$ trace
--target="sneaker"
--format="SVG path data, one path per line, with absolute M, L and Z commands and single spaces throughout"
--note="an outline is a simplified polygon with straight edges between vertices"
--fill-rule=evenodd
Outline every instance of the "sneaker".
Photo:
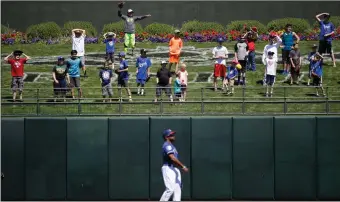
M 130 97 L 129 102 L 132 102 L 132 99 Z
M 269 97 L 269 94 L 267 93 L 264 95 L 267 97 Z
M 227 95 L 231 95 L 231 92 L 229 91 L 228 90 Z

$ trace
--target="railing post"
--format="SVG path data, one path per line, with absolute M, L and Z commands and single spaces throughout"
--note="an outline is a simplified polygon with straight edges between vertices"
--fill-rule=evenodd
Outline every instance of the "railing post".
M 40 102 L 39 104 L 40 100 L 39 96 L 40 90 L 38 87 L 37 91 L 36 96 L 37 94 L 36 99 L 37 104 L 36 107 L 36 111 L 38 117 L 40 113 Z
M 245 114 L 245 88 L 246 87 L 242 86 L 242 114 Z
M 204 88 L 201 88 L 201 114 L 204 114 Z
M 80 89 L 78 86 L 78 115 L 80 116 L 82 110 L 81 106 L 80 93 Z
M 284 113 L 286 116 L 287 112 L 287 99 L 286 101 L 287 97 L 286 87 L 282 87 L 284 88 Z
M 119 114 L 121 117 L 122 113 L 122 88 L 120 87 L 118 88 L 119 92 Z
M 163 114 L 163 99 L 161 99 L 160 108 L 161 117 Z
M 329 101 L 328 92 L 329 88 L 327 86 L 326 89 L 326 94 L 325 92 L 326 98 L 326 113 L 328 116 L 329 112 Z

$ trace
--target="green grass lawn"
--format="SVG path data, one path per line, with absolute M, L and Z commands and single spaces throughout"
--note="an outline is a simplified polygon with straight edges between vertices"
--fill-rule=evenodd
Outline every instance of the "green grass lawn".
M 100 84 L 98 76 L 99 69 L 95 67 L 89 67 L 87 71 L 90 77 L 81 79 L 85 100 L 68 101 L 72 104 L 58 103 L 52 102 L 53 98 L 52 81 L 51 76 L 46 80 L 42 79 L 35 83 L 31 82 L 25 82 L 24 103 L 13 103 L 10 101 L 11 97 L 10 84 L 11 79 L 10 72 L 10 67 L 7 65 L 1 68 L 2 103 L 1 111 L 2 115 L 35 115 L 38 113 L 41 115 L 76 115 L 80 113 L 84 115 L 102 114 L 106 115 L 129 114 L 146 114 L 150 115 L 163 113 L 164 114 L 180 115 L 207 114 L 272 114 L 284 112 L 284 103 L 275 103 L 275 101 L 320 101 L 319 103 L 288 103 L 286 106 L 286 113 L 322 113 L 327 110 L 331 113 L 340 113 L 340 103 L 329 103 L 329 108 L 325 105 L 325 100 L 340 100 L 340 71 L 336 68 L 329 66 L 325 66 L 324 71 L 324 86 L 329 87 L 327 90 L 327 98 L 313 96 L 315 89 L 304 85 L 290 87 L 288 84 L 279 82 L 285 79 L 281 74 L 277 76 L 276 87 L 273 98 L 266 98 L 263 94 L 266 90 L 256 82 L 263 79 L 263 65 L 257 65 L 257 72 L 247 72 L 247 88 L 236 87 L 234 96 L 228 96 L 221 91 L 215 92 L 211 90 L 212 83 L 189 83 L 188 88 L 188 97 L 186 103 L 173 105 L 168 103 L 158 104 L 152 103 L 155 93 L 155 79 L 153 78 L 146 84 L 146 96 L 138 96 L 134 93 L 137 92 L 134 75 L 130 80 L 130 86 L 133 93 L 133 103 L 125 102 L 121 103 L 115 100 L 109 104 L 102 105 Z M 69 52 L 70 48 L 70 44 L 62 45 L 43 45 L 24 45 L 2 46 L 2 53 L 8 53 L 15 49 L 22 49 L 29 55 L 33 56 L 48 55 L 58 55 L 65 52 Z M 25 72 L 40 72 L 51 73 L 52 67 L 47 65 L 26 65 Z M 193 79 L 197 72 L 212 72 L 213 66 L 192 67 L 188 66 L 189 80 Z M 87 52 L 95 52 L 104 50 L 104 45 L 100 44 L 92 44 L 86 46 Z M 216 43 L 188 43 L 184 45 L 190 45 L 199 48 L 213 47 Z M 307 54 L 312 44 L 317 42 L 301 42 L 301 50 Z M 166 46 L 166 44 L 156 44 L 146 43 L 139 46 L 145 48 L 154 48 L 158 46 Z M 114 98 L 117 99 L 119 95 L 116 82 L 114 84 Z M 258 50 L 262 50 L 265 43 L 257 43 Z M 260 101 L 260 103 L 248 103 L 242 104 L 242 101 Z M 231 51 L 234 43 L 226 43 L 226 45 Z M 127 98 L 126 92 L 122 90 L 122 97 Z M 152 67 L 152 73 L 156 72 L 157 67 Z M 307 81 L 307 74 L 301 81 L 303 82 Z M 304 66 L 302 71 L 308 71 L 308 67 Z M 38 106 L 36 99 L 38 95 L 40 99 Z M 338 47 L 340 42 L 336 42 L 334 46 Z M 121 44 L 119 44 L 118 49 L 122 49 Z M 134 69 L 129 71 L 134 74 Z M 197 103 L 191 103 L 195 101 L 200 101 Z M 202 96 L 205 103 L 202 103 Z M 285 89 L 279 87 L 289 87 Z M 231 103 L 221 103 L 227 101 Z M 40 88 L 39 92 L 35 89 Z M 34 103 L 32 106 L 28 103 Z

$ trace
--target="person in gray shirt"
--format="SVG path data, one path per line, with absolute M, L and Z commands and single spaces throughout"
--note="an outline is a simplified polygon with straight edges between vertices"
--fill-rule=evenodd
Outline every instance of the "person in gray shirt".
M 245 85 L 246 68 L 248 52 L 248 46 L 246 42 L 245 37 L 241 37 L 239 41 L 235 44 L 234 51 L 235 49 L 235 57 L 242 67 L 242 68 L 239 75 L 238 73 L 238 86 L 240 83 L 240 79 L 242 75 L 243 85 Z
M 148 17 L 152 17 L 151 16 L 150 14 L 142 16 L 133 16 L 134 12 L 132 9 L 128 9 L 127 14 L 128 15 L 123 15 L 121 10 L 123 7 L 124 3 L 122 2 L 118 4 L 119 9 L 118 12 L 118 16 L 123 19 L 125 23 L 124 28 L 124 34 L 125 32 L 124 41 L 124 51 L 127 55 L 128 48 L 132 48 L 132 56 L 135 46 L 135 22 L 139 20 L 142 20 Z

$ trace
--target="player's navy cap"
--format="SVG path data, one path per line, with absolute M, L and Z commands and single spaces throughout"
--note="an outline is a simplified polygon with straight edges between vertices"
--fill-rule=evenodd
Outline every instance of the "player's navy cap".
M 58 62 L 60 60 L 64 60 L 64 57 L 60 56 L 58 58 Z
M 125 52 L 120 52 L 119 55 L 119 57 L 125 56 Z
M 163 137 L 168 137 L 173 135 L 176 134 L 176 131 L 172 131 L 171 129 L 167 129 L 163 131 Z

